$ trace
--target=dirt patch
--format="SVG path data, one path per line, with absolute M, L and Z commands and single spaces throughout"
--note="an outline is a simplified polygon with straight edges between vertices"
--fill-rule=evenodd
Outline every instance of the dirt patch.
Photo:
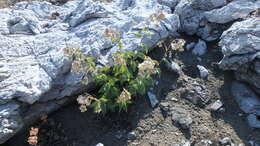
M 217 47 L 217 42 L 208 44 L 208 52 L 203 56 L 198 58 L 187 51 L 173 51 L 172 59 L 181 66 L 183 74 L 179 75 L 169 71 L 163 66 L 161 66 L 162 74 L 158 85 L 154 88 L 154 92 L 160 101 L 160 105 L 153 109 L 151 107 L 147 97 L 140 97 L 136 98 L 134 104 L 129 108 L 129 112 L 120 114 L 110 113 L 105 116 L 96 115 L 89 111 L 85 113 L 79 113 L 78 105 L 74 103 L 61 109 L 48 117 L 47 121 L 36 123 L 33 127 L 40 127 L 39 142 L 39 146 L 91 146 L 101 142 L 106 146 L 121 146 L 125 145 L 136 146 L 166 146 L 178 144 L 184 141 L 189 141 L 194 146 L 204 140 L 210 140 L 213 146 L 221 145 L 218 142 L 225 137 L 230 137 L 235 145 L 242 144 L 247 145 L 250 140 L 260 144 L 260 130 L 251 129 L 248 125 L 245 117 L 230 94 L 230 85 L 233 79 L 232 73 L 220 71 L 216 65 L 222 57 L 221 49 Z M 183 129 L 177 124 L 173 123 L 172 118 L 172 114 L 164 110 L 165 104 L 169 108 L 181 108 L 189 113 L 193 121 L 189 129 Z M 202 104 L 194 104 L 186 95 L 190 95 L 189 90 L 193 84 L 202 86 L 202 92 L 208 98 L 207 102 Z M 24 146 L 28 145 L 26 141 L 29 134 L 28 128 L 18 134 L 8 141 L 5 145 L 10 146 Z M 224 111 L 220 112 L 212 112 L 208 110 L 210 104 L 219 99 L 224 103 Z M 201 65 L 208 69 L 209 73 L 208 79 L 201 79 L 196 68 L 197 65 Z M 150 55 L 154 58 L 159 59 L 166 55 L 163 48 L 155 48 Z M 190 96 L 190 98 L 200 98 L 200 96 Z M 192 41 L 187 39 L 187 42 Z M 187 92 L 189 94 L 182 94 Z

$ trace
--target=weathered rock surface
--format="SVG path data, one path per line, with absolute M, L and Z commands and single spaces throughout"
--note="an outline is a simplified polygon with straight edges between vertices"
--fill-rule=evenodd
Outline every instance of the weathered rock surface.
M 222 48 L 222 50 L 224 57 L 219 64 L 221 69 L 228 70 L 233 70 L 237 79 L 249 83 L 253 88 L 257 92 L 260 94 L 260 74 L 259 70 L 260 68 L 259 64 L 260 54 L 260 22 L 258 18 L 251 18 L 244 21 L 234 23 L 231 28 L 224 32 L 222 36 L 221 35 L 221 40 L 219 44 Z
M 132 0 L 118 0 L 111 2 L 95 2 L 88 0 L 76 0 L 69 2 L 62 6 L 56 6 L 46 2 L 23 2 L 16 4 L 12 9 L 0 9 L 0 76 L 0 122 L 5 121 L 0 126 L 0 143 L 2 143 L 16 133 L 23 125 L 17 123 L 22 123 L 24 120 L 29 121 L 30 118 L 35 118 L 36 112 L 42 113 L 50 111 L 42 106 L 44 103 L 55 102 L 69 96 L 79 93 L 88 88 L 81 84 L 82 74 L 77 74 L 70 72 L 71 60 L 64 54 L 63 49 L 66 47 L 80 47 L 83 53 L 87 56 L 91 56 L 97 58 L 100 64 L 106 65 L 110 62 L 110 55 L 118 49 L 112 41 L 104 36 L 105 29 L 112 30 L 118 32 L 126 50 L 140 50 L 139 44 L 142 43 L 152 47 L 159 41 L 175 33 L 179 26 L 179 17 L 171 12 L 171 8 L 160 4 L 155 0 L 138 1 Z M 24 114 L 19 114 L 20 110 L 19 105 L 22 105 L 29 108 L 39 104 L 41 109 L 32 114 L 27 111 L 22 110 Z M 140 32 L 146 26 L 151 35 L 142 39 L 133 34 Z M 19 104 L 10 105 L 14 101 L 19 101 Z M 158 18 L 158 10 L 162 15 Z M 61 104 L 54 104 L 57 106 L 63 105 Z M 49 109 L 57 109 L 53 107 Z

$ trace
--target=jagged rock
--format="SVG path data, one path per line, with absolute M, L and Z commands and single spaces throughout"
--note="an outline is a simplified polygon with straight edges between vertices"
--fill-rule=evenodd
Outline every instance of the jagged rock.
M 223 102 L 220 100 L 218 100 L 214 102 L 209 108 L 209 110 L 213 111 L 217 111 L 220 110 L 223 105 Z
M 250 14 L 250 12 L 252 12 L 258 8 L 260 8 L 260 3 L 259 1 L 251 0 L 237 0 L 233 1 L 227 5 L 221 8 L 212 10 L 212 11 L 205 12 L 205 16 L 209 22 L 218 23 L 222 24 L 230 22 L 240 18 L 244 18 Z
M 189 50 L 193 49 L 196 43 L 194 42 L 192 42 L 186 45 L 186 48 L 189 52 Z
M 208 71 L 206 68 L 200 65 L 197 65 L 198 71 L 199 69 L 200 77 L 203 78 L 209 77 L 208 76 L 209 72 Z
M 259 70 L 260 48 L 260 24 L 258 18 L 251 18 L 244 21 L 234 23 L 227 31 L 225 31 L 221 37 L 221 40 L 219 44 L 222 47 L 222 51 L 224 55 L 223 59 L 219 63 L 220 68 L 227 70 L 234 70 L 236 79 L 249 83 L 256 92 L 260 93 L 260 77 Z
M 207 50 L 207 46 L 205 42 L 203 40 L 199 40 L 194 47 L 194 49 L 192 51 L 193 54 L 196 55 L 201 56 L 205 54 Z
M 172 61 L 168 62 L 170 61 L 165 61 L 165 65 L 168 70 L 178 74 L 180 74 L 181 70 L 181 67 L 176 63 Z
M 117 31 L 126 51 L 131 50 L 141 50 L 140 43 L 145 44 L 150 47 L 154 46 L 161 40 L 175 34 L 180 25 L 179 18 L 176 14 L 171 14 L 171 8 L 161 4 L 156 0 L 135 1 L 131 0 L 117 0 L 106 3 L 89 0 L 73 0 L 61 6 L 55 6 L 48 2 L 22 2 L 17 4 L 11 9 L 0 9 L 0 82 L 0 109 L 8 109 L 10 102 L 16 101 L 20 101 L 17 108 L 27 107 L 21 111 L 26 113 L 35 105 L 54 102 L 61 100 L 65 98 L 82 92 L 91 88 L 91 79 L 87 86 L 83 86 L 81 82 L 83 74 L 76 74 L 70 71 L 72 60 L 62 51 L 66 47 L 80 47 L 82 52 L 87 56 L 95 57 L 100 65 L 109 65 L 113 63 L 111 60 L 111 54 L 119 50 L 116 44 L 103 35 L 106 29 Z M 46 108 L 37 109 L 32 115 L 29 114 L 25 117 L 21 117 L 22 120 L 18 119 L 19 113 L 9 116 L 8 119 L 17 123 L 24 120 L 29 121 L 35 118 L 36 113 L 51 112 Z M 18 126 L 13 126 L 12 132 L 1 134 L 0 143 L 2 143 L 17 132 L 21 128 L 22 124 Z M 149 35 L 142 39 L 136 36 L 144 27 L 148 28 Z M 58 104 L 53 106 L 49 109 L 57 109 Z M 162 13 L 159 18 L 158 11 Z M 60 101 L 61 105 L 65 103 Z

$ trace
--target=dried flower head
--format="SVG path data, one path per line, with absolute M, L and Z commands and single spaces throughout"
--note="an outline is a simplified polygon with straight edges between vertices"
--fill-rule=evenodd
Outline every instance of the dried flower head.
M 110 29 L 106 28 L 103 34 L 104 36 L 109 38 L 113 41 L 118 40 L 119 36 L 120 35 L 116 32 Z
M 138 66 L 138 75 L 143 76 L 145 76 L 146 73 L 151 74 L 155 74 L 156 72 L 155 65 L 156 65 L 153 60 L 149 57 L 146 57 L 144 61 L 140 64 Z
M 39 130 L 38 128 L 34 128 L 32 127 L 30 131 L 30 136 L 36 136 L 38 134 Z
M 122 53 L 118 53 L 114 55 L 113 58 L 115 64 L 118 65 L 126 65 L 125 58 L 124 60 L 124 55 Z
M 92 96 L 88 94 L 89 95 L 80 95 L 77 99 L 77 100 L 79 104 L 83 104 L 87 106 L 89 106 L 93 100 L 94 100 L 96 99 Z
M 116 100 L 117 103 L 120 103 L 125 102 L 131 100 L 131 96 L 130 92 L 129 92 L 124 88 L 120 95 Z
M 86 112 L 87 110 L 87 106 L 83 104 L 82 105 L 81 104 L 79 108 L 81 112 Z
M 38 141 L 38 137 L 36 136 L 31 136 L 27 139 L 29 140 L 27 141 L 29 144 L 34 146 L 37 145 Z
M 157 13 L 153 14 L 145 21 L 149 22 L 160 21 L 166 18 L 164 13 L 162 12 Z

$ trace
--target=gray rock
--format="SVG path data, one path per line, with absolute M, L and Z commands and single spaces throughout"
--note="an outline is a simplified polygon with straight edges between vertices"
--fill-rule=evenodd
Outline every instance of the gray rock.
M 170 61 L 166 61 L 165 64 L 165 65 L 168 70 L 178 74 L 180 74 L 181 70 L 181 67 L 176 63 L 172 61 L 168 62 Z
M 211 146 L 213 144 L 211 140 L 204 139 L 202 140 L 198 143 L 197 143 L 193 146 Z
M 223 102 L 220 100 L 215 101 L 212 105 L 211 104 L 209 110 L 213 111 L 217 111 L 220 110 L 223 105 Z
M 192 42 L 186 45 L 186 49 L 189 51 L 193 49 L 196 43 L 194 42 Z
M 192 51 L 193 54 L 196 55 L 201 56 L 205 54 L 207 50 L 207 46 L 205 42 L 206 41 L 200 40 L 196 43 L 196 44 L 193 50 Z
M 245 85 L 239 82 L 235 81 L 234 81 L 231 88 L 232 94 L 234 97 L 239 106 L 245 113 L 250 114 L 260 115 L 260 98 L 249 88 Z
M 221 8 L 210 11 L 204 13 L 208 21 L 215 23 L 219 23 L 221 24 L 230 22 L 240 18 L 244 18 L 249 15 L 249 13 L 257 9 L 258 8 L 260 8 L 260 3 L 259 1 L 249 0 L 236 0 L 234 1 L 233 1 L 227 5 Z
M 151 106 L 154 108 L 158 103 L 159 102 L 155 94 L 149 91 L 147 93 Z
M 127 134 L 127 139 L 128 139 L 132 140 L 136 138 L 136 136 L 135 132 L 131 132 Z
M 104 146 L 104 144 L 100 143 L 99 143 L 95 146 Z
M 200 65 L 197 65 L 198 71 L 199 69 L 200 77 L 203 78 L 207 78 L 209 74 L 208 70 L 204 67 Z
M 224 146 L 229 146 L 227 145 L 234 146 L 234 143 L 233 145 L 231 138 L 227 137 L 224 138 L 219 141 L 221 145 L 222 144 Z
M 66 47 L 80 47 L 82 52 L 87 56 L 91 56 L 97 59 L 99 64 L 106 65 L 112 65 L 111 54 L 119 50 L 116 44 L 103 35 L 106 29 L 118 32 L 124 47 L 124 51 L 132 50 L 141 51 L 140 42 L 152 48 L 160 41 L 172 35 L 176 34 L 176 30 L 180 27 L 179 17 L 175 14 L 171 14 L 171 8 L 165 5 L 160 4 L 157 0 L 139 1 L 125 0 L 117 0 L 110 3 L 94 2 L 91 0 L 73 0 L 61 6 L 55 6 L 48 2 L 24 2 L 18 3 L 11 9 L 0 9 L 0 82 L 0 109 L 7 110 L 13 101 L 19 101 L 17 109 L 27 113 L 34 105 L 55 102 L 90 89 L 92 82 L 90 78 L 87 86 L 83 86 L 81 82 L 83 77 L 83 73 L 78 74 L 71 72 L 71 66 L 72 60 L 62 51 Z M 22 127 L 22 123 L 18 126 L 13 126 L 12 133 L 1 133 L 0 143 L 2 143 L 17 132 Z M 38 112 L 51 112 L 50 109 L 57 109 L 58 106 L 51 106 L 54 108 L 42 108 L 26 116 L 27 121 L 33 121 Z M 143 27 L 147 27 L 150 35 L 140 38 L 133 34 L 140 32 Z M 15 114 L 11 114 L 8 118 L 9 121 L 14 121 L 20 124 L 19 113 Z M 165 16 L 163 17 L 150 20 L 151 17 L 155 17 L 159 10 Z M 24 116 L 26 114 L 20 113 Z M 23 109 L 26 105 L 27 108 Z
M 159 3 L 163 5 L 167 6 L 173 9 L 174 9 L 177 4 L 178 4 L 180 0 L 158 0 Z
M 185 129 L 189 129 L 193 121 L 189 113 L 189 112 L 182 108 L 176 107 L 175 107 L 171 109 L 172 114 L 172 118 L 173 122 L 178 124 L 182 127 L 181 128 Z
M 249 114 L 247 118 L 247 120 L 249 124 L 250 127 L 255 128 L 260 128 L 260 121 L 257 117 L 257 116 L 253 114 Z
M 9 104 L 1 105 L 0 108 L 0 141 L 5 141 L 9 139 L 11 137 L 22 128 L 24 123 L 23 123 L 22 119 L 19 114 L 19 105 L 15 103 L 7 103 Z
M 174 145 L 176 146 L 191 146 L 191 143 L 188 141 L 183 141 L 179 144 Z
M 222 34 L 220 43 L 218 44 L 222 47 L 222 51 L 224 55 L 223 59 L 219 63 L 220 68 L 224 70 L 233 70 L 236 75 L 236 79 L 249 83 L 253 89 L 260 94 L 260 83 L 259 68 L 258 64 L 260 57 L 260 24 L 258 18 L 251 18 L 244 21 L 234 23 L 229 29 Z

